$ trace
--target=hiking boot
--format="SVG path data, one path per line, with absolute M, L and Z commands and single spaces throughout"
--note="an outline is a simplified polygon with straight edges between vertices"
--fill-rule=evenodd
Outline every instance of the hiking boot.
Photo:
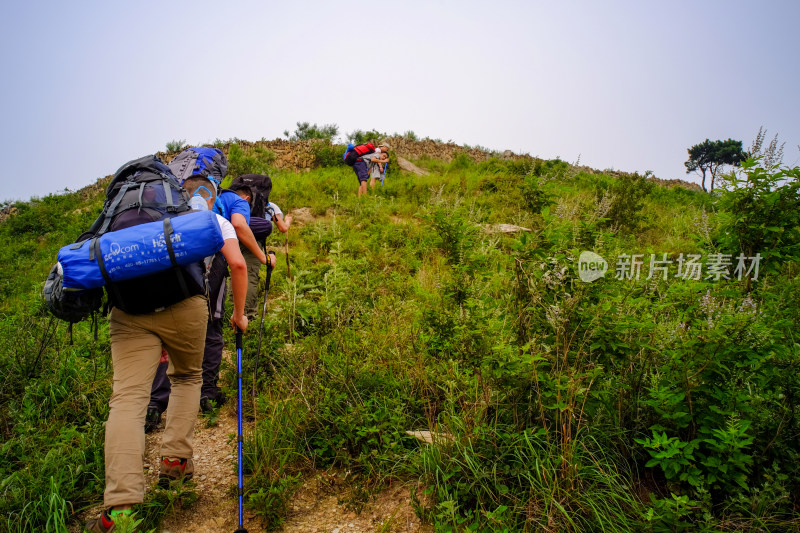
M 180 459 L 170 460 L 169 458 L 163 457 L 160 466 L 159 481 L 159 485 L 165 488 L 169 486 L 170 482 L 175 481 L 187 481 L 192 479 L 194 471 L 192 459 Z
M 152 407 L 148 407 L 146 414 L 145 420 L 145 424 L 144 429 L 145 433 L 149 433 L 156 429 L 160 423 L 161 419 L 161 412 L 156 408 Z
M 115 531 L 116 527 L 115 522 L 108 516 L 108 510 L 104 510 L 99 517 L 89 520 L 85 526 L 85 530 L 91 533 L 106 533 Z
M 219 392 L 216 399 L 215 398 L 214 402 L 217 408 L 221 407 L 226 403 L 227 399 L 226 395 L 224 393 L 220 392 Z
M 124 510 L 112 510 L 113 506 L 103 511 L 97 518 L 88 521 L 85 526 L 86 531 L 90 533 L 104 533 L 116 531 L 116 525 L 114 519 L 110 514 L 131 516 L 132 512 L 131 508 Z
M 220 392 L 214 400 L 204 396 L 200 398 L 200 408 L 203 414 L 206 414 L 214 410 L 219 408 L 226 403 L 226 396 Z
M 90 533 L 106 533 L 115 531 L 116 525 L 107 514 L 107 511 L 103 511 L 100 516 L 87 522 L 85 526 L 85 530 Z
M 213 411 L 214 407 L 208 397 L 201 397 L 200 402 L 200 410 L 201 410 L 203 414 L 209 413 L 209 412 Z

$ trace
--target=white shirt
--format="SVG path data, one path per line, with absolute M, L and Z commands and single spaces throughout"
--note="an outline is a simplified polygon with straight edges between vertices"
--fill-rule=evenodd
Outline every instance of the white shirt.
M 272 202 L 268 202 L 267 211 L 269 214 L 271 211 L 271 218 L 273 218 L 277 216 L 278 215 L 283 215 L 282 211 L 277 205 Z
M 217 221 L 219 225 L 222 234 L 223 240 L 234 239 L 238 240 L 235 230 L 231 223 L 221 215 L 217 214 Z

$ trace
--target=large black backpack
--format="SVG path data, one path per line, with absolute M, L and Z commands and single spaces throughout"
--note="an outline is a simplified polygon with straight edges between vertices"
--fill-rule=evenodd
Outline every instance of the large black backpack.
M 89 230 L 80 236 L 78 242 L 88 237 L 99 236 L 107 232 L 122 229 L 143 223 L 156 221 L 166 217 L 172 217 L 190 211 L 188 195 L 170 169 L 157 156 L 149 155 L 129 162 L 118 169 L 106 190 L 106 199 L 102 211 Z
M 269 202 L 269 197 L 272 187 L 272 182 L 270 176 L 259 174 L 246 174 L 236 177 L 231 183 L 231 187 L 238 185 L 244 185 L 250 188 L 252 194 L 250 203 L 251 211 L 251 216 L 266 218 L 266 208 Z
M 188 195 L 168 167 L 158 157 L 150 155 L 126 163 L 115 174 L 106 190 L 106 199 L 102 211 L 91 227 L 78 238 L 77 242 L 96 238 L 108 232 L 177 216 L 191 211 Z M 198 263 L 187 266 L 177 266 L 154 274 L 118 282 L 107 280 L 105 286 L 110 305 L 132 314 L 142 314 L 166 307 L 194 295 L 206 293 L 205 265 Z M 96 303 L 97 288 L 87 291 L 65 290 L 61 285 L 57 264 L 45 284 L 45 298 L 49 309 L 58 317 L 73 323 L 93 312 L 85 310 Z

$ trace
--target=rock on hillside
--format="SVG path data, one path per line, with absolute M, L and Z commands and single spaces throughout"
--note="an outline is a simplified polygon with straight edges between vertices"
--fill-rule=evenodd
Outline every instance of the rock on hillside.
M 418 167 L 406 159 L 398 155 L 396 157 L 398 166 L 403 170 L 413 173 L 417 175 L 427 175 L 430 173 Z

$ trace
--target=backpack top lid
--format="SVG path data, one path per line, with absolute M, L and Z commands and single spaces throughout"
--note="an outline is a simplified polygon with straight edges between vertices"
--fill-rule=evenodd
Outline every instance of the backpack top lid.
M 231 183 L 231 187 L 240 184 L 248 186 L 253 194 L 254 195 L 261 194 L 267 202 L 272 189 L 272 183 L 271 179 L 268 175 L 260 174 L 244 174 L 236 177 Z
M 169 168 L 161 159 L 154 155 L 148 155 L 130 161 L 121 166 L 115 173 L 106 190 L 106 199 L 112 198 L 120 187 L 120 183 L 128 181 L 138 173 L 143 172 L 149 172 L 167 178 L 171 178 L 178 185 L 177 180 Z
M 79 237 L 78 241 L 103 234 L 108 231 L 159 219 L 166 215 L 171 216 L 189 211 L 188 198 L 168 166 L 155 155 L 149 155 L 128 162 L 119 168 L 106 189 L 106 198 L 102 211 L 90 228 Z
M 238 185 L 244 185 L 250 188 L 251 192 L 251 199 L 250 204 L 252 216 L 260 217 L 264 217 L 272 187 L 272 183 L 271 179 L 268 175 L 260 174 L 243 174 L 235 178 L 231 183 L 230 187 L 233 188 Z
M 168 163 L 169 168 L 181 184 L 188 178 L 195 175 L 201 175 L 209 178 L 218 186 L 226 175 L 228 167 L 228 162 L 224 153 L 219 148 L 203 147 L 191 147 L 184 150 Z

